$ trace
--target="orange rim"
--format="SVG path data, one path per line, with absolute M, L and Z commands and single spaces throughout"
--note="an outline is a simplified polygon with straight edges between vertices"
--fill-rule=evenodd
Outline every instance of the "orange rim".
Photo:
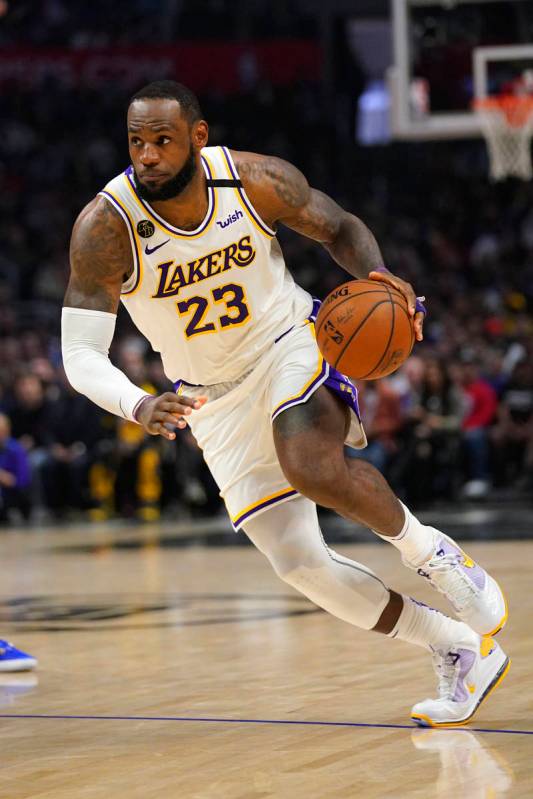
M 496 111 L 502 113 L 510 126 L 518 128 L 524 126 L 533 113 L 533 96 L 521 96 L 504 94 L 497 96 L 479 99 L 474 102 L 474 107 L 477 112 L 492 112 Z

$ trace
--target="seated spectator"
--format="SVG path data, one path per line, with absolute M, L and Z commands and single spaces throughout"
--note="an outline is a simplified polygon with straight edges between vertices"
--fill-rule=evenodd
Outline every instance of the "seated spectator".
M 387 380 L 361 382 L 359 386 L 359 399 L 368 442 L 367 448 L 363 450 L 357 450 L 350 448 L 346 448 L 349 457 L 360 458 L 370 461 L 380 472 L 385 472 L 391 458 L 397 451 L 397 444 L 395 438 L 403 424 L 403 420 L 400 404 L 400 399 Z
M 466 474 L 467 480 L 463 489 L 464 496 L 469 499 L 479 499 L 487 496 L 490 486 L 490 467 L 489 428 L 495 417 L 498 403 L 496 392 L 487 380 L 481 377 L 479 361 L 467 354 L 463 356 L 462 362 L 458 369 L 459 382 L 466 398 L 467 410 L 462 422 L 462 439 L 466 461 Z
M 155 521 L 160 515 L 162 497 L 161 456 L 162 441 L 157 437 L 148 436 L 142 427 L 134 422 L 108 416 L 111 435 L 99 449 L 99 453 L 90 468 L 89 479 L 92 507 L 91 516 L 95 519 L 105 518 L 115 513 L 128 517 L 136 517 L 144 521 Z M 117 355 L 118 363 L 131 380 L 148 392 L 154 394 L 158 391 L 148 378 L 146 355 L 147 342 L 136 336 L 127 339 L 119 345 Z
M 464 402 L 461 393 L 453 383 L 443 362 L 437 359 L 431 359 L 426 362 L 425 373 L 420 388 L 418 403 L 410 410 L 410 422 L 408 434 L 405 439 L 405 445 L 396 470 L 397 474 L 396 480 L 404 484 L 408 500 L 419 503 L 426 502 L 434 498 L 452 498 L 455 492 L 455 485 L 457 478 L 460 428 L 464 410 Z
M 515 487 L 530 490 L 533 486 L 533 367 L 529 361 L 524 360 L 516 365 L 507 386 L 503 391 L 496 424 L 492 430 L 492 440 L 496 450 L 495 469 L 498 482 L 509 483 Z
M 30 467 L 27 454 L 23 446 L 11 436 L 11 426 L 9 418 L 4 414 L 0 413 L 0 523 L 8 522 L 11 509 L 17 509 L 26 520 L 29 515 L 30 506 L 28 492 L 30 481 Z
M 47 449 L 47 460 L 41 476 L 43 485 L 45 504 L 57 519 L 61 517 L 69 510 L 85 510 L 89 507 L 88 484 L 88 472 L 90 465 L 96 456 L 96 445 L 103 436 L 102 423 L 103 412 L 85 397 L 72 389 L 66 378 L 63 369 L 59 372 L 58 397 L 51 403 L 48 418 L 48 429 L 49 443 Z
M 31 498 L 33 508 L 41 512 L 45 505 L 43 486 L 43 474 L 49 457 L 48 446 L 52 441 L 49 429 L 50 411 L 51 407 L 50 401 L 46 398 L 42 382 L 39 377 L 31 373 L 22 373 L 15 379 L 11 393 L 6 399 L 4 406 L 11 421 L 13 437 L 23 446 L 27 453 L 32 473 Z

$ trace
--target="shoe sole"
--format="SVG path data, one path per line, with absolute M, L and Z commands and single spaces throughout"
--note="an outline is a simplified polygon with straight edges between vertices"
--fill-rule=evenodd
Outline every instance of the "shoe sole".
M 29 671 L 34 669 L 37 667 L 38 661 L 33 658 L 20 658 L 6 661 L 0 663 L 0 673 L 16 672 Z
M 507 675 L 511 664 L 511 660 L 508 656 L 493 679 L 479 699 L 472 712 L 469 716 L 464 719 L 453 722 L 435 722 L 428 716 L 424 714 L 411 714 L 411 718 L 419 727 L 444 728 L 449 728 L 463 726 L 469 723 L 481 705 L 488 697 L 501 683 Z

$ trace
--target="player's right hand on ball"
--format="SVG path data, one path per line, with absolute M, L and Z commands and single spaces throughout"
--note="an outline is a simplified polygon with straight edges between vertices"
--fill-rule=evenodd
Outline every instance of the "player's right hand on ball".
M 185 417 L 189 416 L 193 411 L 203 407 L 208 397 L 191 398 L 183 395 L 178 395 L 171 392 L 167 392 L 162 395 L 148 398 L 141 403 L 137 415 L 137 420 L 150 435 L 160 435 L 170 440 L 176 439 L 176 434 L 171 428 L 177 427 L 181 429 L 186 427 Z

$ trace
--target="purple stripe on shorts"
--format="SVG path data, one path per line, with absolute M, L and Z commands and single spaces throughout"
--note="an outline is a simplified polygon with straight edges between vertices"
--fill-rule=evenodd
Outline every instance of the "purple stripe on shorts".
M 204 388 L 205 386 L 201 384 L 193 384 L 183 379 L 180 379 L 173 383 L 174 391 L 177 392 L 181 387 L 183 385 L 190 387 L 200 387 Z
M 340 372 L 330 365 L 329 370 L 329 374 L 324 384 L 336 393 L 339 398 L 354 412 L 361 422 L 361 416 L 358 401 L 358 392 L 356 387 L 350 378 Z M 318 298 L 313 298 L 313 308 L 309 317 L 310 321 L 315 322 L 322 302 Z
M 328 365 L 325 360 L 322 359 L 322 365 L 320 373 L 306 389 L 300 394 L 290 399 L 283 403 L 275 409 L 272 415 L 272 421 L 282 412 L 293 405 L 300 404 L 306 401 L 321 383 L 323 383 L 330 367 Z
M 357 389 L 353 382 L 346 376 L 324 361 L 320 375 L 313 382 L 302 394 L 284 403 L 276 409 L 272 417 L 273 421 L 279 413 L 291 406 L 305 402 L 318 386 L 321 382 L 329 388 L 356 414 L 357 418 L 361 421 L 361 416 L 358 401 L 358 394 Z M 313 298 L 313 307 L 308 319 L 314 323 L 321 304 L 320 300 Z M 291 330 L 288 330 L 275 341 L 278 341 Z M 323 379 L 326 370 L 328 373 L 326 379 Z
M 293 489 L 290 489 L 276 497 L 266 500 L 240 516 L 232 523 L 235 530 L 238 530 L 249 517 L 257 513 L 257 512 L 286 499 L 290 497 L 298 495 L 297 491 Z
M 358 402 L 358 394 L 357 389 L 349 378 L 330 366 L 329 371 L 329 375 L 324 384 L 329 388 L 334 391 L 337 396 L 354 412 L 361 422 L 361 417 Z

